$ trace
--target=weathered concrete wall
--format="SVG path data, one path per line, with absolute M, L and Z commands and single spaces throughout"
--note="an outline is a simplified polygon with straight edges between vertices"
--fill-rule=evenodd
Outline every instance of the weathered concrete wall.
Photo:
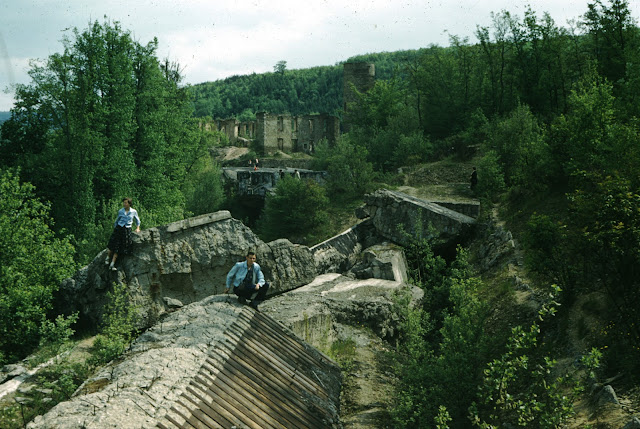
M 432 202 L 441 206 L 473 218 L 478 218 L 480 211 L 480 203 L 477 201 L 457 202 L 451 201 L 439 201 L 433 200 Z
M 256 145 L 267 154 L 271 154 L 278 150 L 286 152 L 293 152 L 295 148 L 292 140 L 296 138 L 292 132 L 292 120 L 291 116 L 285 115 L 275 115 L 264 112 L 260 112 L 256 114 L 257 123 L 256 128 Z
M 238 121 L 235 119 L 226 119 L 217 121 L 218 130 L 222 132 L 226 135 L 230 142 L 236 143 L 238 136 Z
M 247 121 L 245 122 L 240 122 L 238 126 L 238 136 L 247 139 L 254 139 L 256 131 L 256 121 Z
M 358 256 L 357 261 L 354 266 L 350 267 L 349 273 L 360 279 L 368 279 L 373 278 L 394 281 L 402 283 L 408 283 L 408 277 L 407 270 L 408 265 L 403 248 L 388 242 L 384 242 L 367 248 Z
M 336 141 L 340 132 L 340 123 L 337 117 L 324 114 L 299 116 L 277 115 L 264 112 L 256 113 L 256 134 L 255 139 L 257 147 L 270 155 L 278 150 L 286 152 L 300 151 L 305 152 L 313 151 L 318 142 L 325 138 L 332 146 Z
M 358 255 L 362 252 L 362 249 L 377 242 L 379 237 L 376 234 L 373 224 L 369 219 L 359 223 L 345 231 L 323 242 L 311 247 L 310 250 L 313 254 L 318 273 L 343 272 L 347 271 L 356 263 Z
M 258 112 L 256 116 L 256 121 L 250 121 L 240 122 L 235 118 L 215 120 L 210 122 L 201 122 L 201 127 L 206 130 L 216 130 L 225 134 L 232 145 L 239 144 L 246 147 L 250 142 L 255 141 L 255 148 L 269 154 L 273 153 L 279 150 L 285 152 L 312 152 L 320 140 L 326 139 L 330 145 L 334 145 L 340 135 L 340 121 L 338 117 L 326 114 L 319 114 L 299 116 L 293 116 L 285 114 L 273 114 L 266 112 Z
M 444 241 L 456 240 L 468 233 L 475 224 L 475 219 L 437 204 L 425 201 L 399 192 L 386 190 L 379 190 L 365 196 L 365 210 L 370 217 L 378 233 L 387 239 L 402 245 L 408 245 L 413 238 L 418 239 L 436 237 Z
M 340 134 L 340 123 L 338 118 L 330 115 L 321 114 L 319 115 L 307 115 L 297 118 L 298 127 L 297 140 L 298 138 L 297 150 L 301 152 L 313 152 L 316 146 L 322 139 L 326 139 L 330 146 L 334 146 Z

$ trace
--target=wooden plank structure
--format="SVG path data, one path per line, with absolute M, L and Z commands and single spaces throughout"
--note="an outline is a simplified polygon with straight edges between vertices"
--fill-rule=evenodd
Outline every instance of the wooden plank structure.
M 238 318 L 225 333 L 225 341 L 219 344 L 187 388 L 165 416 L 156 426 L 162 429 L 245 428 L 261 429 L 280 428 L 320 429 L 341 427 L 338 420 L 337 407 L 324 407 L 331 399 L 318 374 L 336 365 L 332 360 L 315 349 L 310 353 L 310 348 L 269 316 L 244 308 Z

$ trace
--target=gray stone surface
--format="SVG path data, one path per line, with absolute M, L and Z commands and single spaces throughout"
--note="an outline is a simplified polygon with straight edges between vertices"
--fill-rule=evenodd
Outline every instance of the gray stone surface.
M 478 264 L 482 270 L 488 270 L 505 261 L 513 260 L 515 255 L 515 244 L 511 232 L 499 225 L 491 225 L 486 232 L 486 238 L 479 244 L 478 253 L 479 260 Z
M 365 279 L 372 278 L 396 281 L 404 283 L 408 282 L 407 269 L 407 261 L 403 249 L 396 245 L 389 243 L 382 243 L 365 249 L 359 256 L 358 260 L 349 271 L 358 279 Z
M 365 272 L 368 266 L 379 267 L 381 262 L 388 266 L 386 270 L 370 271 L 380 274 L 384 271 L 385 278 L 373 278 L 357 279 L 337 273 L 324 273 L 315 278 L 313 282 L 282 295 L 269 300 L 262 304 L 261 310 L 279 320 L 307 342 L 321 348 L 328 346 L 335 337 L 335 332 L 339 324 L 362 328 L 366 327 L 383 339 L 392 340 L 397 333 L 398 316 L 394 310 L 394 299 L 397 293 L 407 293 L 410 297 L 411 306 L 423 299 L 424 292 L 420 288 L 407 284 L 406 261 L 402 249 L 389 244 L 382 244 L 365 249 L 361 266 Z
M 464 202 L 448 201 L 432 200 L 432 202 L 441 206 L 452 210 L 467 216 L 474 218 L 478 218 L 480 211 L 480 201 L 466 201 Z
M 243 307 L 231 295 L 216 295 L 185 306 L 165 316 L 137 339 L 122 359 L 107 365 L 79 388 L 72 399 L 57 405 L 45 415 L 38 417 L 28 425 L 29 429 L 121 428 L 125 427 L 148 428 L 155 427 L 182 394 L 210 354 L 225 354 L 218 345 L 225 340 L 225 332 L 238 317 Z M 281 323 L 307 342 L 323 349 L 329 347 L 336 336 L 336 331 L 348 326 L 367 329 L 385 339 L 392 340 L 397 333 L 398 316 L 394 311 L 394 296 L 399 293 L 410 294 L 413 305 L 423 298 L 423 290 L 406 284 L 406 267 L 401 250 L 394 246 L 380 245 L 365 250 L 365 254 L 378 255 L 370 261 L 385 260 L 392 266 L 393 279 L 388 280 L 371 278 L 360 280 L 334 273 L 320 275 L 308 284 L 270 299 L 262 304 L 261 311 Z M 317 374 L 322 379 L 339 380 L 339 368 L 335 367 L 336 374 Z M 340 385 L 330 387 L 337 390 L 328 396 L 338 402 Z M 286 254 L 274 253 L 272 257 L 286 257 Z M 337 402 L 323 407 L 338 407 Z M 281 243 L 276 243 L 275 248 L 282 249 Z M 261 251 L 267 254 L 270 250 L 264 247 Z
M 334 272 L 344 272 L 348 270 L 356 263 L 358 256 L 364 248 L 381 241 L 376 232 L 371 221 L 367 220 L 357 224 L 345 231 L 329 239 L 310 248 L 314 258 L 318 274 Z
M 71 400 L 58 404 L 43 416 L 39 416 L 26 427 L 33 429 L 55 429 L 150 428 L 156 426 L 194 378 L 208 357 L 215 355 L 217 359 L 226 359 L 224 348 L 219 347 L 220 342 L 229 342 L 224 333 L 235 322 L 243 308 L 234 298 L 225 295 L 209 297 L 199 302 L 191 304 L 169 315 L 139 337 L 122 359 L 109 364 L 80 386 Z M 340 379 L 338 366 L 332 369 L 336 374 L 326 374 L 331 380 Z M 329 387 L 335 390 L 330 397 L 339 398 L 340 383 Z M 325 404 L 326 408 L 338 404 Z M 319 373 L 321 380 L 325 375 Z
M 601 406 L 608 403 L 619 405 L 620 403 L 615 392 L 615 391 L 611 385 L 605 385 L 597 395 L 597 405 Z

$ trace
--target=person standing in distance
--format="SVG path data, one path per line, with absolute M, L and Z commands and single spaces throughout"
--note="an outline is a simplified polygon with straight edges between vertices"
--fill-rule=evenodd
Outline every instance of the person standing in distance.
M 474 165 L 470 178 L 470 187 L 472 191 L 475 190 L 476 187 L 478 183 L 477 169 Z
M 140 233 L 140 226 L 141 222 L 137 211 L 132 206 L 132 198 L 125 198 L 122 200 L 123 206 L 119 211 L 114 225 L 114 229 L 110 237 L 108 244 L 108 255 L 105 264 L 109 264 L 109 268 L 113 271 L 117 270 L 115 266 L 116 261 L 119 255 L 124 254 L 130 254 L 132 245 L 131 231 L 134 219 L 137 225 L 136 233 Z
M 258 312 L 258 305 L 265 300 L 267 292 L 269 288 L 269 283 L 265 281 L 264 276 L 259 265 L 256 262 L 256 256 L 255 252 L 249 251 L 246 256 L 246 261 L 239 262 L 234 265 L 229 272 L 226 278 L 225 294 L 229 293 L 231 287 L 233 286 L 233 291 L 238 297 L 238 301 L 242 304 L 246 304 L 248 299 L 252 301 L 248 304 Z

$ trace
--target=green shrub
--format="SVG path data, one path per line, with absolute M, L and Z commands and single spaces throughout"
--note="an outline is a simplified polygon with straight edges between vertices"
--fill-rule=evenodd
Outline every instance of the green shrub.
M 186 197 L 186 209 L 190 212 L 187 214 L 195 216 L 218 211 L 224 200 L 223 186 L 221 179 L 221 168 L 215 163 L 211 162 L 200 171 L 183 186 L 183 191 Z
M 499 427 L 508 424 L 515 427 L 550 429 L 563 427 L 573 414 L 573 403 L 583 391 L 583 383 L 575 377 L 576 371 L 554 376 L 556 363 L 553 358 L 541 353 L 539 344 L 540 326 L 535 322 L 527 330 L 520 326 L 513 328 L 504 354 L 487 365 L 478 389 L 478 401 L 470 407 L 471 420 L 475 426 L 486 429 Z M 583 364 L 587 366 L 587 375 L 592 376 L 595 368 L 599 362 L 599 352 L 593 351 L 583 359 Z M 554 315 L 558 304 L 552 299 L 556 296 L 552 292 L 550 303 L 544 305 L 539 314 L 541 321 Z
M 286 175 L 283 180 L 279 181 L 274 193 L 267 196 L 263 213 L 259 220 L 259 231 L 264 240 L 268 241 L 280 238 L 287 238 L 296 243 L 307 242 L 314 242 L 316 236 L 322 235 L 323 231 L 329 220 L 327 210 L 329 201 L 326 196 L 324 188 L 312 180 L 298 179 Z
M 335 146 L 321 145 L 316 149 L 314 167 L 328 172 L 329 176 L 327 180 L 327 194 L 332 201 L 342 202 L 357 199 L 369 191 L 374 176 L 372 164 L 367 161 L 368 152 L 364 147 L 354 144 L 347 135 L 340 137 Z
M 479 160 L 477 169 L 478 173 L 478 182 L 475 193 L 479 196 L 493 201 L 501 193 L 506 189 L 505 186 L 504 175 L 499 161 L 499 157 L 497 153 L 493 151 L 489 151 Z
M 40 346 L 49 345 L 59 345 L 69 340 L 75 332 L 71 327 L 78 319 L 78 311 L 65 318 L 63 315 L 58 315 L 54 322 L 47 320 L 43 320 L 40 330 Z
M 0 351 L 4 356 L 3 360 L 14 361 L 24 357 L 40 344 L 41 327 L 45 321 L 47 313 L 52 307 L 53 295 L 63 279 L 71 275 L 75 267 L 73 256 L 74 249 L 69 239 L 57 239 L 51 227 L 52 221 L 49 215 L 49 206 L 35 197 L 35 189 L 30 183 L 21 183 L 17 175 L 10 171 L 0 174 Z
M 138 310 L 136 306 L 131 305 L 127 291 L 127 285 L 123 283 L 114 284 L 112 291 L 107 293 L 107 302 L 102 317 L 101 332 L 95 339 L 89 364 L 98 366 L 105 364 L 120 356 L 135 337 L 137 333 L 136 329 L 138 318 Z
M 426 296 L 423 308 L 409 309 L 402 313 L 400 328 L 401 337 L 398 342 L 399 357 L 397 361 L 399 381 L 397 394 L 398 400 L 391 414 L 397 428 L 432 428 L 435 420 L 437 427 L 445 428 L 452 421 L 453 427 L 468 427 L 467 410 L 474 398 L 474 393 L 481 378 L 481 369 L 486 361 L 488 338 L 484 332 L 484 323 L 488 308 L 478 299 L 477 290 L 481 284 L 479 280 L 470 276 L 466 253 L 459 248 L 458 257 L 449 266 L 443 265 L 439 268 L 437 275 L 430 274 L 423 278 Z M 429 256 L 433 253 L 427 243 L 414 245 L 413 253 Z M 444 263 L 441 258 L 431 256 L 429 260 L 439 265 Z M 430 292 L 434 287 L 438 290 L 437 297 Z M 405 298 L 399 300 L 397 305 L 401 308 Z

